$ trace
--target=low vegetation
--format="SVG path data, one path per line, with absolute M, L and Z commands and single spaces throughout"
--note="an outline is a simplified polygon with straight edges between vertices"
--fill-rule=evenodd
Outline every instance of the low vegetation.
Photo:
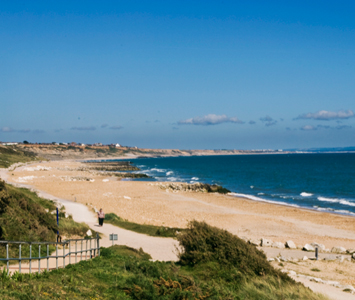
M 12 164 L 20 162 L 24 163 L 36 160 L 38 160 L 38 158 L 35 154 L 25 150 L 19 148 L 7 146 L 0 146 L 0 168 L 7 168 L 11 166 Z
M 0 240 L 23 241 L 56 241 L 56 234 L 58 229 L 55 215 L 49 212 L 56 210 L 55 202 L 39 197 L 36 193 L 24 188 L 17 188 L 7 184 L 0 180 Z M 62 210 L 59 215 L 59 231 L 62 236 L 69 237 L 73 235 L 77 236 L 84 237 L 89 228 L 87 224 L 74 222 L 70 217 L 65 219 L 65 214 Z M 10 258 L 18 255 L 18 246 L 11 245 L 9 249 Z M 29 247 L 25 245 L 22 249 L 22 257 L 29 256 Z M 0 246 L 0 257 L 5 257 L 5 247 Z M 34 247 L 32 256 L 36 256 L 38 250 Z M 50 248 L 51 251 L 55 248 Z
M 105 216 L 105 222 L 119 227 L 125 229 L 144 234 L 151 236 L 168 237 L 176 237 L 179 233 L 183 231 L 183 229 L 177 228 L 172 228 L 168 227 L 151 225 L 134 223 L 123 219 L 113 213 L 107 213 Z
M 183 249 L 180 261 L 176 263 L 168 262 L 153 262 L 149 260 L 150 256 L 141 251 L 122 246 L 116 246 L 101 249 L 101 256 L 89 261 L 83 261 L 75 265 L 70 265 L 65 268 L 31 276 L 15 274 L 10 278 L 4 272 L 0 279 L 0 298 L 5 299 L 141 299 L 222 299 L 226 300 L 239 299 L 294 299 L 323 300 L 328 299 L 323 296 L 315 294 L 300 284 L 295 282 L 286 275 L 272 268 L 268 263 L 262 253 L 238 238 L 222 230 L 208 226 L 204 223 L 193 222 L 187 230 L 178 237 Z M 207 255 L 202 254 L 206 249 Z

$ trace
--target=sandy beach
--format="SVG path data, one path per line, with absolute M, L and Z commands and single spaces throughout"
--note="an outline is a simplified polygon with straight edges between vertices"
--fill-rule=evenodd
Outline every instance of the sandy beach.
M 106 213 L 114 213 L 123 218 L 137 223 L 158 225 L 185 228 L 190 220 L 205 221 L 211 225 L 226 229 L 234 234 L 247 239 L 258 239 L 265 238 L 277 242 L 284 242 L 291 240 L 300 248 L 307 243 L 317 242 L 325 245 L 327 249 L 337 246 L 348 248 L 355 248 L 355 217 L 333 214 L 255 201 L 248 199 L 214 193 L 190 192 L 183 191 L 173 192 L 163 187 L 171 183 L 164 183 L 141 181 L 128 181 L 96 171 L 87 170 L 84 163 L 69 160 L 34 163 L 21 166 L 7 172 L 1 172 L 0 177 L 7 176 L 7 181 L 11 183 L 29 186 L 59 198 L 88 205 L 88 208 L 103 208 Z M 352 262 L 347 261 L 341 262 L 308 261 L 296 265 L 283 263 L 283 267 L 298 273 L 321 277 L 328 280 L 336 280 L 344 284 L 355 285 L 355 272 Z M 273 248 L 262 248 L 268 257 L 274 257 L 280 254 L 300 259 L 305 255 L 312 257 L 315 253 L 309 253 L 298 250 L 292 251 Z M 310 270 L 315 267 L 321 270 L 320 274 Z M 309 282 L 317 289 L 319 284 Z M 322 253 L 323 257 L 330 254 Z M 280 267 L 275 261 L 275 267 Z
M 85 166 L 82 162 L 68 161 L 50 161 L 20 167 L 8 173 L 8 182 L 27 184 L 57 197 L 92 205 L 98 209 L 102 207 L 106 213 L 113 212 L 125 219 L 139 223 L 177 227 L 185 228 L 190 220 L 196 219 L 227 230 L 241 237 L 246 237 L 255 239 L 266 238 L 276 241 L 292 240 L 298 245 L 314 242 L 322 243 L 328 248 L 335 246 L 341 246 L 347 248 L 355 248 L 355 218 L 348 216 L 339 215 L 259 202 L 251 200 L 213 193 L 187 192 L 171 192 L 161 187 L 161 183 L 136 181 L 128 181 L 91 171 L 81 171 Z

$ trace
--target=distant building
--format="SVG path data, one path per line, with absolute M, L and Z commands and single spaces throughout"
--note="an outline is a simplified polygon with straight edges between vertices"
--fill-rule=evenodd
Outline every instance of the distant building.
M 102 146 L 102 143 L 94 143 L 96 144 L 92 144 L 95 146 Z
M 117 148 L 121 147 L 121 145 L 117 143 L 115 145 L 116 149 Z
M 6 142 L 4 143 L 1 144 L 7 146 L 13 145 L 17 145 L 19 143 L 15 142 Z

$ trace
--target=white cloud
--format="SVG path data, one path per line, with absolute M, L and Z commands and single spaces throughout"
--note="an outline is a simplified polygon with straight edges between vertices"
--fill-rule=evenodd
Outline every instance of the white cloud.
M 351 110 L 342 110 L 335 112 L 322 110 L 315 113 L 309 113 L 300 115 L 296 118 L 293 120 L 304 119 L 324 120 L 329 120 L 346 119 L 351 118 L 355 116 L 353 111 Z
M 222 115 L 208 114 L 208 115 L 201 117 L 197 117 L 179 121 L 178 124 L 181 125 L 215 125 L 223 123 L 234 123 L 243 124 L 244 122 L 240 120 L 236 117 L 227 117 L 226 115 Z
M 260 122 L 261 120 L 265 125 L 266 126 L 270 126 L 278 124 L 276 123 L 278 122 L 269 116 L 265 116 L 267 117 L 260 118 Z
M 10 127 L 4 127 L 0 129 L 1 132 L 14 132 L 15 130 Z

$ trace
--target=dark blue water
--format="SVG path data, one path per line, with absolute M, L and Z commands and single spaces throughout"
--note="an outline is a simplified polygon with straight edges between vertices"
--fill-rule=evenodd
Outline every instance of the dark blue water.
M 144 173 L 153 177 L 153 180 L 164 181 L 201 182 L 221 185 L 232 191 L 235 196 L 240 196 L 260 201 L 267 201 L 339 213 L 355 215 L 355 153 L 345 153 L 343 154 L 309 154 L 255 155 L 213 156 L 176 157 L 160 158 L 142 158 L 133 160 L 132 163 L 142 169 L 139 173 Z

